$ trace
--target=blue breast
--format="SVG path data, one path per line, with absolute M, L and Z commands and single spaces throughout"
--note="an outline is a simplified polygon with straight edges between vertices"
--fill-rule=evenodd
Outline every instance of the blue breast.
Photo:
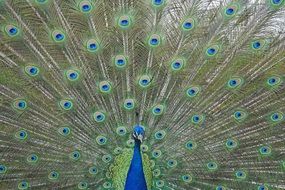
M 135 144 L 133 156 L 131 164 L 128 173 L 125 188 L 125 190 L 147 190 L 147 187 L 143 169 L 143 165 L 142 158 L 140 150 L 140 142 L 139 140 L 135 140 Z

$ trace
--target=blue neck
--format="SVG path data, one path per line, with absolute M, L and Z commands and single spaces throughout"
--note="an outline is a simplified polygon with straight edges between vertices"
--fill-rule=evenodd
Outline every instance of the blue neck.
M 143 169 L 143 165 L 142 158 L 140 150 L 140 142 L 139 140 L 135 140 L 135 144 L 133 156 L 131 164 L 128 173 L 125 188 L 125 190 L 147 190 L 147 187 Z

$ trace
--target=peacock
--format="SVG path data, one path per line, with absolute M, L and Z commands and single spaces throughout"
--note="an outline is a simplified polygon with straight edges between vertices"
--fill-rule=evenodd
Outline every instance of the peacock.
M 7 190 L 139 190 L 285 190 L 285 0 L 0 0 L 0 190 Z

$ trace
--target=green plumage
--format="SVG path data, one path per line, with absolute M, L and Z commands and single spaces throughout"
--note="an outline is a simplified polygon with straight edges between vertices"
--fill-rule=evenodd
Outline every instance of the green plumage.
M 222 190 L 226 189 L 247 190 L 285 189 L 285 85 L 285 0 L 79 0 L 0 0 L 0 190 L 29 189 L 105 189 L 124 190 L 134 148 L 133 127 L 138 124 L 144 127 L 145 135 L 141 148 L 144 174 L 148 190 L 188 190 L 192 189 L 211 190 Z

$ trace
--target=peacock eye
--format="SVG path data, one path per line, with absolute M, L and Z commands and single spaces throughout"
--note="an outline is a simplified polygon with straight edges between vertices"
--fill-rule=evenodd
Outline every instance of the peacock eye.
M 88 0 L 84 0 L 80 2 L 79 5 L 80 11 L 84 13 L 90 13 L 92 11 L 93 7 L 90 1 Z
M 63 34 L 59 33 L 60 34 L 56 34 L 55 37 L 58 41 L 63 40 L 64 36 Z
M 108 163 L 112 160 L 112 156 L 108 154 L 109 155 L 103 155 L 102 160 L 104 161 L 102 162 Z
M 129 28 L 129 27 L 131 24 L 131 20 L 129 16 L 125 15 L 123 16 L 121 16 L 118 21 L 118 24 L 120 28 L 124 29 Z
M 203 122 L 204 118 L 204 117 L 205 116 L 196 114 L 192 116 L 191 121 L 193 124 L 198 125 L 196 124 L 201 124 Z
M 121 66 L 125 64 L 125 63 L 124 59 L 119 59 L 116 61 L 117 65 Z
M 253 43 L 253 48 L 255 49 L 259 49 L 261 47 L 261 43 L 257 41 Z
M 116 129 L 116 133 L 120 136 L 124 136 L 126 133 L 126 128 L 124 127 L 119 127 Z
M 189 183 L 192 181 L 192 177 L 188 174 L 184 175 L 181 177 L 184 182 Z
M 36 2 L 36 3 L 40 4 L 44 4 L 48 2 L 48 0 L 35 0 Z
M 280 112 L 277 112 L 273 113 L 270 117 L 273 122 L 277 122 L 282 121 L 284 117 L 283 115 L 284 114 Z
M 134 109 L 135 105 L 135 103 L 133 99 L 126 99 L 124 102 L 124 107 L 126 110 L 130 110 Z
M 215 55 L 216 53 L 216 49 L 212 48 L 209 48 L 207 51 L 208 55 Z
M 149 76 L 147 75 L 142 75 L 139 80 L 139 85 L 143 88 L 145 88 L 149 86 L 151 82 L 150 83 L 151 80 Z
M 193 29 L 195 25 L 194 20 L 191 18 L 189 18 L 185 20 L 182 24 L 182 29 L 185 31 L 189 31 Z
M 272 76 L 268 78 L 267 81 L 268 86 L 272 87 L 279 86 L 277 85 L 281 84 L 282 81 L 280 77 L 278 76 Z
M 163 180 L 160 180 L 156 181 L 156 185 L 159 189 L 160 188 L 164 186 L 164 181 Z
M 265 43 L 265 40 L 259 39 L 260 40 L 256 40 L 252 41 L 251 46 L 252 49 L 258 51 L 256 50 L 260 50 L 264 47 Z
M 70 72 L 68 75 L 68 79 L 72 81 L 76 80 L 77 78 L 78 80 L 78 73 L 76 72 Z
M 233 115 L 234 119 L 238 122 L 240 122 L 245 121 L 243 120 L 247 117 L 247 113 L 245 111 L 237 110 L 239 111 L 235 111 Z
M 182 59 L 176 59 L 178 60 L 174 60 L 171 64 L 171 68 L 173 71 L 177 71 L 181 70 L 184 65 L 184 60 Z
M 190 22 L 185 22 L 183 25 L 184 28 L 187 29 L 191 29 L 192 27 L 192 23 Z
M 159 150 L 154 150 L 152 153 L 153 158 L 159 158 L 162 154 L 163 153 Z
M 239 5 L 238 3 L 231 3 L 231 4 L 227 6 L 224 10 L 224 17 L 228 19 L 229 19 L 235 16 L 238 11 L 240 6 Z
M 116 147 L 113 152 L 115 152 L 113 153 L 117 155 L 122 153 L 123 151 L 124 150 L 120 147 Z
M 277 5 L 278 6 L 282 4 L 284 0 L 271 0 L 271 4 L 276 6 Z
M 68 136 L 70 133 L 70 128 L 68 127 L 62 127 L 58 129 L 58 132 L 63 136 Z
M 23 111 L 27 108 L 27 102 L 23 99 L 17 99 L 19 100 L 15 100 L 13 103 L 13 106 L 16 110 Z
M 156 8 L 158 8 L 162 6 L 165 2 L 165 0 L 152 0 L 152 5 Z
M 198 95 L 200 91 L 199 87 L 194 86 L 192 87 L 191 87 L 186 90 L 186 94 L 188 97 L 192 98 Z
M 162 0 L 153 0 L 154 4 L 158 5 L 162 3 L 164 1 Z
M 59 173 L 57 171 L 53 171 L 49 173 L 48 178 L 51 180 L 57 180 L 59 176 Z
M 28 135 L 26 131 L 25 130 L 21 130 L 17 132 L 16 131 L 15 137 L 20 140 L 24 140 L 27 139 Z
M 91 8 L 91 6 L 87 4 L 88 5 L 83 5 L 82 8 L 83 11 L 85 12 L 90 10 Z
M 207 54 L 210 56 L 212 56 L 216 55 L 217 51 L 215 48 L 208 48 L 207 50 Z
M 193 119 L 194 122 L 198 122 L 200 120 L 199 117 L 200 116 L 194 116 Z
M 103 185 L 104 188 L 107 189 L 111 188 L 112 186 L 113 185 L 109 182 L 105 182 Z
M 230 7 L 226 9 L 225 14 L 229 16 L 231 16 L 235 14 L 235 9 L 231 7 Z
M 262 146 L 259 150 L 259 152 L 260 154 L 265 156 L 271 154 L 271 148 L 268 146 Z
M 18 185 L 18 189 L 23 190 L 25 190 L 29 188 L 29 183 L 26 181 L 21 181 Z
M 242 85 L 243 80 L 241 80 L 243 79 L 238 77 L 235 77 L 231 78 L 228 82 L 228 86 L 230 89 L 234 89 Z
M 181 67 L 181 63 L 179 62 L 175 62 L 174 64 L 173 62 L 173 67 L 176 69 Z
M 38 75 L 39 73 L 39 68 L 35 66 L 26 66 L 24 69 L 26 74 L 31 77 L 34 77 Z
M 95 43 L 90 43 L 88 47 L 90 51 L 91 49 L 93 51 L 97 49 L 97 44 Z
M 79 71 L 71 69 L 72 70 L 67 70 L 65 74 L 68 80 L 72 82 L 78 80 L 79 78 Z
M 129 24 L 129 21 L 127 20 L 121 20 L 120 24 L 121 22 L 121 25 L 125 26 Z
M 157 131 L 154 136 L 155 136 L 155 139 L 160 140 L 164 139 L 165 135 L 166 137 L 166 132 L 163 130 L 159 130 L 161 131 Z
M 238 119 L 242 117 L 242 112 L 238 111 L 236 112 L 235 113 L 235 117 Z
M 140 82 L 144 85 L 146 85 L 148 82 L 148 80 L 144 79 Z
M 268 80 L 269 84 L 275 84 L 276 83 L 276 79 L 275 78 L 271 78 Z
M 106 85 L 102 85 L 102 90 L 106 91 L 109 90 L 109 86 L 105 84 Z
M 219 186 L 216 187 L 216 190 L 224 190 L 225 188 L 224 187 L 219 185 Z
M 8 36 L 10 37 L 14 37 L 18 35 L 19 33 L 19 28 L 17 26 L 13 25 L 6 25 L 5 27 L 5 31 Z
M 153 171 L 153 175 L 156 177 L 160 176 L 161 172 L 160 169 L 156 169 Z
M 217 55 L 219 51 L 219 49 L 220 49 L 218 45 L 212 45 L 214 46 L 209 46 L 206 50 L 206 55 L 209 57 L 213 57 Z
M 86 47 L 89 52 L 94 53 L 98 51 L 99 49 L 99 44 L 96 39 L 89 39 L 86 43 Z
M 122 55 L 117 55 L 114 59 L 114 63 L 116 67 L 121 69 L 125 67 L 126 67 L 127 63 L 126 57 Z
M 163 114 L 164 108 L 164 106 L 162 105 L 155 105 L 152 109 L 152 114 L 156 116 L 158 116 L 162 114 Z
M 135 144 L 135 143 L 134 139 L 129 139 L 129 141 L 128 139 L 126 143 L 128 147 L 133 148 Z
M 67 111 L 72 109 L 73 108 L 73 104 L 70 100 L 64 99 L 65 100 L 61 100 L 59 103 L 60 107 L 64 110 Z
M 106 121 L 105 120 L 105 114 L 102 112 L 98 111 L 94 113 L 93 116 L 96 122 L 99 123 Z
M 226 147 L 229 149 L 235 149 L 233 148 L 237 147 L 237 142 L 231 139 L 228 139 L 226 142 Z
M 149 148 L 148 147 L 147 145 L 141 145 L 141 148 L 143 152 L 147 152 Z
M 185 146 L 187 150 L 191 151 L 197 148 L 195 147 L 197 146 L 195 142 L 190 140 L 190 141 L 187 142 Z
M 81 156 L 80 152 L 78 151 L 74 151 L 70 154 L 70 158 L 75 161 L 79 160 Z
M 176 166 L 177 166 L 177 161 L 172 159 L 170 161 L 169 159 L 167 163 L 168 167 L 173 168 Z
M 87 182 L 79 182 L 78 185 L 78 189 L 87 189 L 88 185 Z
M 93 175 L 97 174 L 98 172 L 97 167 L 95 166 L 89 168 L 89 173 Z
M 246 177 L 246 173 L 243 171 L 240 170 L 235 173 L 235 174 L 238 179 L 245 179 Z
M 226 14 L 230 15 L 234 14 L 234 9 L 233 8 L 229 8 L 226 10 Z
M 33 74 L 37 73 L 37 69 L 36 68 L 32 68 L 28 71 L 32 74 Z
M 105 145 L 107 142 L 107 138 L 103 136 L 99 135 L 101 136 L 96 137 L 96 141 L 98 145 Z
M 99 83 L 99 88 L 101 93 L 107 94 L 111 92 L 112 88 L 111 83 L 108 81 L 103 81 Z
M 0 174 L 2 174 L 6 173 L 7 169 L 8 168 L 4 165 L 0 164 Z
M 207 163 L 207 168 L 210 170 L 216 170 L 218 166 L 217 165 L 215 162 L 211 162 Z
M 27 157 L 27 161 L 30 163 L 36 163 L 38 160 L 38 156 L 36 154 L 32 154 Z
M 52 33 L 53 40 L 56 42 L 61 42 L 65 41 L 65 35 L 62 31 L 58 30 L 54 30 Z
M 150 36 L 149 41 L 149 45 L 152 47 L 156 47 L 160 45 L 161 39 L 160 35 L 156 34 L 154 34 Z
M 258 185 L 258 190 L 268 190 L 268 187 L 264 185 L 260 185 L 259 187 Z

